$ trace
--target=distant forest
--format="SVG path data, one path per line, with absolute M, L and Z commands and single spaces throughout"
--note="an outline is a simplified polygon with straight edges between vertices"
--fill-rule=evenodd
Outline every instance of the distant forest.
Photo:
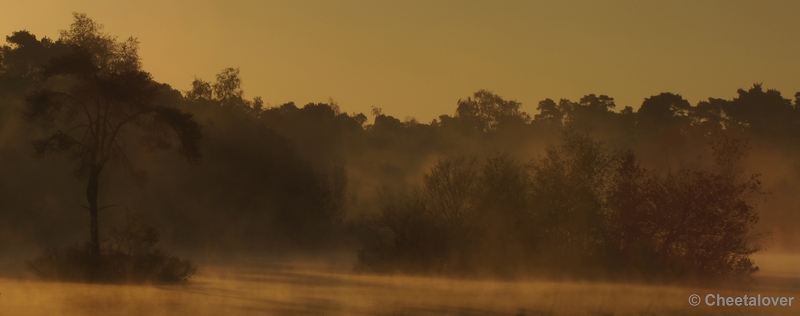
M 370 113 L 345 113 L 334 100 L 298 106 L 292 102 L 266 108 L 261 98 L 245 99 L 238 68 L 227 68 L 211 79 L 196 78 L 186 92 L 155 81 L 141 67 L 135 38 L 120 42 L 84 15 L 75 14 L 76 22 L 56 39 L 40 38 L 26 30 L 12 33 L 0 52 L 0 259 L 30 258 L 48 248 L 84 242 L 90 230 L 86 207 L 115 206 L 99 210 L 99 239 L 107 243 L 109 226 L 122 220 L 126 209 L 143 214 L 159 225 L 162 244 L 173 251 L 196 259 L 245 253 L 256 255 L 350 253 L 357 257 L 357 271 L 512 277 L 523 275 L 621 276 L 666 279 L 697 276 L 746 276 L 758 270 L 751 257 L 767 239 L 781 249 L 792 249 L 800 204 L 800 92 L 792 100 L 759 84 L 737 91 L 733 99 L 710 98 L 693 105 L 678 94 L 667 92 L 645 98 L 638 109 L 617 106 L 611 96 L 590 93 L 576 101 L 544 99 L 526 113 L 522 104 L 483 89 L 454 103 L 455 111 L 426 123 L 410 118 L 399 119 L 375 106 Z M 173 121 L 142 122 L 117 134 L 120 148 L 109 148 L 108 165 L 99 177 L 99 206 L 87 206 L 87 159 L 74 149 L 85 145 L 71 129 L 83 113 L 69 109 L 70 100 L 60 95 L 81 96 L 90 90 L 100 96 L 93 102 L 141 102 L 145 98 Z M 179 120 L 198 122 L 197 127 L 173 128 Z M 35 108 L 45 100 L 52 108 Z

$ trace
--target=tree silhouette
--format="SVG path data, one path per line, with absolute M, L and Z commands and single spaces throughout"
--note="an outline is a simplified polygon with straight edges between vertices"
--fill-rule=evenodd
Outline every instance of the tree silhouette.
M 12 33 L 12 35 L 6 37 L 6 41 L 11 45 L 0 46 L 0 92 L 23 91 L 33 85 L 40 72 L 42 65 L 55 56 L 60 55 L 66 52 L 68 48 L 64 43 L 52 40 L 46 37 L 39 40 L 31 33 L 23 30 Z
M 688 116 L 691 105 L 679 95 L 670 93 L 661 93 L 661 94 L 647 98 L 643 102 L 638 112 L 639 129 L 644 133 L 658 133 L 665 129 L 674 128 L 679 128 L 689 123 Z
M 133 145 L 133 138 L 138 138 L 139 144 L 150 150 L 169 149 L 171 134 L 176 135 L 183 155 L 191 162 L 197 162 L 201 156 L 198 144 L 201 136 L 201 127 L 193 118 L 192 114 L 183 112 L 167 104 L 161 93 L 166 88 L 154 81 L 149 73 L 142 70 L 138 52 L 138 43 L 133 37 L 124 42 L 117 42 L 115 38 L 102 32 L 102 26 L 83 14 L 74 13 L 74 21 L 69 30 L 62 31 L 59 41 L 71 47 L 70 52 L 52 59 L 44 66 L 42 85 L 27 95 L 23 116 L 28 122 L 38 124 L 54 132 L 47 137 L 32 141 L 38 157 L 50 152 L 65 152 L 77 162 L 76 175 L 87 180 L 86 195 L 90 217 L 90 247 L 93 255 L 99 258 L 100 246 L 98 223 L 98 212 L 107 207 L 98 205 L 100 175 L 110 162 L 118 162 L 131 171 L 141 180 L 144 172 L 134 168 L 126 153 L 126 148 Z
M 542 120 L 551 123 L 561 125 L 564 115 L 560 110 L 557 104 L 553 100 L 549 98 L 539 102 L 537 108 L 540 112 L 540 114 L 536 114 L 534 117 L 535 120 Z
M 753 134 L 765 140 L 784 140 L 789 137 L 797 135 L 800 119 L 797 114 L 796 109 L 792 104 L 791 100 L 784 98 L 779 91 L 772 89 L 764 90 L 760 84 L 755 84 L 748 90 L 741 89 L 737 91 L 738 96 L 723 105 L 723 109 L 729 120 L 730 125 L 747 129 Z
M 480 132 L 486 132 L 496 130 L 499 125 L 515 121 L 527 123 L 531 120 L 528 114 L 520 110 L 521 103 L 513 100 L 504 100 L 502 97 L 487 90 L 480 90 L 474 93 L 473 97 L 469 97 L 465 100 L 459 100 L 455 116 L 461 119 L 470 127 Z

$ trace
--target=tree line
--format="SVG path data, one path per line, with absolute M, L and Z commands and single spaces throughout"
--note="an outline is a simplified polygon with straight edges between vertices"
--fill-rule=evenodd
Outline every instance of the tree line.
M 576 101 L 545 99 L 537 104 L 535 113 L 525 113 L 522 104 L 483 89 L 457 102 L 454 113 L 423 123 L 413 118 L 397 119 L 374 106 L 372 113 L 346 113 L 334 102 L 266 106 L 261 98 L 245 99 L 238 68 L 223 69 L 212 82 L 197 77 L 186 92 L 153 80 L 139 62 L 137 39 L 118 41 L 85 15 L 75 14 L 75 22 L 55 40 L 22 31 L 12 33 L 0 49 L 0 111 L 3 175 L 0 185 L 3 255 L 62 244 L 64 239 L 84 240 L 85 220 L 73 209 L 87 206 L 90 214 L 90 240 L 95 250 L 103 243 L 103 229 L 94 222 L 125 220 L 112 204 L 136 209 L 162 224 L 162 242 L 195 256 L 231 252 L 258 253 L 358 251 L 358 270 L 434 273 L 510 275 L 521 273 L 626 273 L 652 277 L 699 275 L 747 275 L 757 270 L 749 255 L 759 249 L 754 228 L 760 217 L 755 206 L 763 191 L 747 160 L 748 146 L 773 149 L 794 158 L 800 135 L 800 92 L 791 100 L 759 84 L 738 91 L 733 100 L 712 98 L 693 105 L 678 94 L 664 93 L 646 98 L 638 109 L 627 106 L 619 110 L 611 96 L 588 94 Z M 120 106 L 86 116 L 81 105 L 100 101 Z M 53 151 L 67 152 L 66 159 L 48 156 Z M 46 158 L 44 162 L 27 159 L 35 152 Z M 116 134 L 103 126 L 123 126 Z M 157 151 L 176 151 L 178 155 L 152 154 Z M 69 170 L 85 182 L 71 180 Z

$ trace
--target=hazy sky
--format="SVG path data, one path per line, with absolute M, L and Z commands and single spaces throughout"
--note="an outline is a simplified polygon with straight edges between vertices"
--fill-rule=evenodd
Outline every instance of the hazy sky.
M 106 26 L 106 31 L 121 38 L 132 36 L 139 38 L 144 66 L 156 79 L 184 91 L 196 76 L 210 81 L 224 67 L 240 67 L 246 97 L 261 96 L 268 104 L 324 102 L 333 97 L 345 111 L 369 113 L 370 106 L 382 107 L 385 113 L 399 117 L 414 116 L 425 122 L 441 114 L 453 114 L 458 98 L 465 98 L 480 89 L 489 89 L 507 98 L 523 102 L 524 111 L 535 112 L 537 102 L 545 98 L 569 98 L 575 100 L 588 93 L 611 95 L 620 107 L 630 105 L 637 109 L 644 97 L 667 91 L 681 94 L 693 103 L 708 97 L 733 97 L 737 88 L 746 88 L 757 82 L 781 91 L 790 99 L 800 88 L 800 1 L 433 1 L 309 1 L 183 0 L 175 1 L 23 0 L 0 0 L 0 31 L 4 36 L 22 28 L 53 39 L 72 22 L 71 12 L 83 12 Z

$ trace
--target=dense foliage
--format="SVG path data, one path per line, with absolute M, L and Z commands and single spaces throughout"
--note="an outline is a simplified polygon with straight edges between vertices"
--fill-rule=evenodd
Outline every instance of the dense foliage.
M 381 214 L 368 225 L 364 247 L 359 253 L 358 269 L 380 272 L 430 273 L 460 275 L 487 275 L 513 277 L 523 274 L 571 275 L 588 277 L 605 276 L 633 276 L 651 279 L 670 279 L 688 277 L 746 276 L 758 270 L 748 256 L 758 250 L 752 230 L 759 218 L 751 202 L 763 192 L 756 176 L 742 178 L 738 164 L 745 148 L 738 140 L 720 139 L 715 149 L 717 164 L 705 171 L 682 169 L 664 175 L 642 168 L 631 152 L 614 153 L 586 135 L 567 132 L 560 146 L 548 146 L 545 155 L 525 165 L 507 156 L 490 157 L 480 164 L 475 157 L 439 160 L 424 177 L 423 188 L 407 195 L 387 196 Z

